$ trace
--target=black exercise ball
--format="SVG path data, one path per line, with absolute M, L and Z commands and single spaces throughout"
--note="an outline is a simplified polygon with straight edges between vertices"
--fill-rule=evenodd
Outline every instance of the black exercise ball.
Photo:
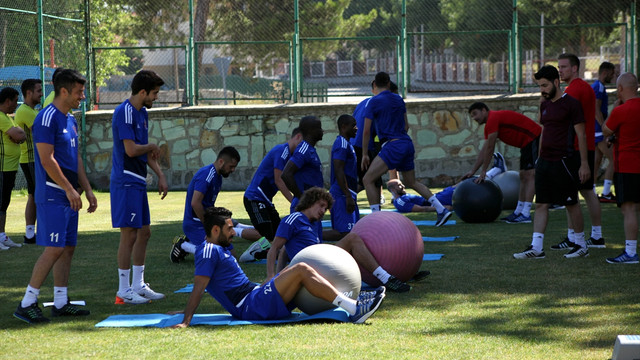
M 479 184 L 475 184 L 474 179 L 466 179 L 455 187 L 452 198 L 453 209 L 457 216 L 464 221 L 470 223 L 485 223 L 492 222 L 500 215 L 502 208 L 503 195 L 499 187 L 492 180 L 486 180 Z

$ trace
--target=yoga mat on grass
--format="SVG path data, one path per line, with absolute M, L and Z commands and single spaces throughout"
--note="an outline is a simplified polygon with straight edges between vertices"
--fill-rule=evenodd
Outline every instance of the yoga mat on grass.
M 417 226 L 435 226 L 436 221 L 434 220 L 414 220 L 413 223 Z M 323 220 L 322 223 L 322 227 L 325 228 L 331 228 L 331 221 L 329 220 Z M 456 224 L 456 220 L 448 220 L 443 226 L 457 225 Z
M 423 261 L 434 261 L 439 260 L 445 255 L 443 254 L 424 254 L 423 257 Z
M 326 320 L 342 322 L 349 322 L 349 315 L 344 309 L 337 308 L 313 315 L 309 315 L 302 313 L 293 313 L 287 318 L 275 320 L 242 320 L 235 318 L 228 314 L 195 314 L 192 319 L 190 326 L 199 325 L 221 326 L 248 325 L 256 324 L 260 325 L 273 324 L 279 324 L 320 320 Z M 130 315 L 113 315 L 95 325 L 95 327 L 154 327 L 163 328 L 172 326 L 181 323 L 183 319 L 183 314 L 170 315 L 166 314 L 134 314 Z
M 423 236 L 422 238 L 424 242 L 447 242 L 456 240 L 459 236 L 438 237 L 431 237 Z

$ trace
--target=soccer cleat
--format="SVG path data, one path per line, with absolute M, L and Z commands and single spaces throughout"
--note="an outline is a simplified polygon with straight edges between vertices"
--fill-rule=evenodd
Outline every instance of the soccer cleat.
M 616 203 L 616 196 L 612 193 L 608 193 L 610 194 L 603 194 L 598 197 L 599 201 L 602 203 Z
M 184 259 L 188 254 L 187 252 L 183 250 L 181 246 L 187 239 L 185 235 L 179 235 L 181 236 L 176 236 L 173 241 L 173 243 L 170 254 L 170 260 L 174 263 L 178 263 Z
M 51 312 L 51 317 L 64 316 L 85 316 L 90 315 L 90 311 L 82 309 L 68 302 L 62 308 L 58 309 L 54 306 L 52 307 Z
M 267 239 L 263 237 L 251 244 L 247 250 L 239 257 L 239 262 L 244 263 L 251 262 L 260 259 L 266 258 L 266 254 L 271 245 Z
M 143 304 L 148 303 L 152 301 L 141 296 L 134 292 L 132 288 L 129 288 L 123 292 L 118 291 L 116 295 L 115 304 Z
M 556 204 L 552 204 L 549 206 L 549 210 L 558 210 L 565 209 L 565 206 L 563 205 Z
M 451 216 L 452 214 L 452 212 L 446 209 L 442 212 L 437 214 L 437 218 L 435 226 L 438 227 L 439 227 L 445 224 Z
M 135 291 L 138 295 L 145 299 L 150 300 L 159 300 L 165 298 L 165 295 L 161 293 L 156 292 L 150 288 L 148 283 L 143 285 L 143 287 Z
M 384 286 L 380 286 L 374 290 L 366 290 L 360 291 L 360 293 L 357 299 L 358 303 L 366 300 L 372 299 L 381 294 L 385 295 L 386 289 Z
M 565 237 L 561 242 L 555 245 L 551 245 L 553 246 L 549 247 L 553 250 L 565 250 L 574 248 L 576 245 L 576 244 L 569 240 L 568 237 Z
M 532 221 L 531 217 L 530 216 L 526 216 L 522 214 L 519 214 L 516 218 L 509 220 L 505 221 L 510 224 L 525 223 L 531 223 Z
M 359 324 L 363 323 L 377 310 L 385 296 L 385 294 L 383 293 L 373 298 L 363 301 L 358 301 L 355 315 L 350 315 L 349 319 L 354 323 Z
M 568 253 L 564 254 L 564 257 L 567 258 L 588 257 L 589 255 L 588 248 L 586 247 L 582 247 L 578 245 L 575 245 Z
M 514 212 L 505 217 L 504 217 L 499 220 L 507 222 L 512 221 L 520 215 Z
M 13 316 L 21 320 L 31 324 L 49 322 L 50 320 L 43 316 L 42 312 L 37 303 L 36 303 L 24 308 L 19 304 Z
M 593 239 L 595 238 L 591 237 L 585 241 L 588 248 L 606 248 L 605 239 L 603 238 L 597 239 Z
M 411 286 L 401 281 L 395 277 L 394 276 L 390 276 L 388 280 L 384 285 L 387 289 L 393 292 L 399 292 L 397 293 L 408 292 L 411 288 Z
M 25 236 L 24 237 L 24 244 L 34 244 L 36 243 L 36 239 L 34 235 L 32 238 L 29 238 Z
M 621 254 L 616 257 L 612 258 L 608 258 L 606 259 L 607 263 L 616 264 L 638 264 L 639 262 L 639 257 L 637 253 L 632 256 L 628 255 L 625 250 Z
M 531 244 L 530 246 L 526 248 L 523 252 L 518 253 L 514 253 L 513 256 L 516 259 L 541 259 L 545 258 L 546 255 L 545 255 L 544 251 L 536 251 Z
M 20 244 L 13 242 L 8 236 L 5 240 L 1 241 L 0 242 L 0 243 L 6 247 L 13 248 L 17 248 L 22 247 L 22 244 Z
M 419 271 L 409 280 L 412 281 L 420 281 L 424 279 L 429 275 L 430 275 L 430 271 L 428 270 L 422 270 L 424 271 Z
M 499 168 L 501 171 L 503 173 L 507 171 L 506 163 L 504 158 L 502 154 L 499 152 L 497 152 L 493 154 L 494 162 L 493 167 Z

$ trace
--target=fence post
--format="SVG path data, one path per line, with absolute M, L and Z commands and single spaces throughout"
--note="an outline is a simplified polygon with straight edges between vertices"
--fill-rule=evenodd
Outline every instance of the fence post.
M 188 77 L 187 75 L 188 80 L 184 90 L 187 92 L 188 102 L 191 107 L 196 104 L 195 84 L 195 80 L 194 55 L 194 30 L 193 7 L 193 0 L 189 0 L 188 6 L 189 16 L 189 42 L 187 51 L 188 57 L 187 71 Z
M 45 80 L 44 61 L 44 33 L 43 10 L 43 5 L 42 7 L 43 0 L 37 0 L 37 13 L 38 35 L 39 57 L 40 77 L 42 81 L 43 89 L 45 91 L 46 78 Z M 43 96 L 41 101 L 43 102 L 45 98 L 48 94 L 43 91 Z
M 88 109 L 91 109 L 94 102 L 93 99 L 94 96 L 92 91 L 95 85 L 94 80 L 92 69 L 92 53 L 91 26 L 90 5 L 89 0 L 84 0 L 85 14 L 85 19 L 84 23 L 85 27 L 85 54 L 86 70 L 87 84 L 90 85 L 86 87 L 87 95 L 87 99 L 86 101 Z M 85 136 L 82 137 L 83 161 L 85 160 L 86 153 L 84 149 L 85 147 Z M 84 115 L 83 117 L 83 123 L 84 121 Z M 84 126 L 82 130 L 84 131 Z
M 301 62 L 301 46 L 300 41 L 299 18 L 299 0 L 294 0 L 294 31 L 292 44 L 293 48 L 293 61 L 292 65 L 293 69 L 290 69 L 290 76 L 294 77 L 292 92 L 292 99 L 293 103 L 297 103 L 299 100 L 299 91 L 301 84 L 301 79 L 302 73 L 300 70 L 302 65 Z
M 406 0 L 402 0 L 401 13 L 401 35 L 400 42 L 401 42 L 398 66 L 399 67 L 398 72 L 401 80 L 399 84 L 398 83 L 400 95 L 404 98 L 406 97 L 406 88 L 409 68 L 408 67 L 408 58 L 407 35 L 406 12 Z
M 629 54 L 630 60 L 629 62 L 630 66 L 629 72 L 634 73 L 636 69 L 640 68 L 640 63 L 636 63 L 639 58 L 636 53 L 636 43 L 635 45 L 636 37 L 636 31 L 639 39 L 640 37 L 640 30 L 637 26 L 637 16 L 636 11 L 637 0 L 634 0 L 631 4 L 631 21 L 630 44 Z
M 512 93 L 518 93 L 520 85 L 520 79 L 521 65 L 519 57 L 519 36 L 518 21 L 517 0 L 513 0 L 513 18 L 511 38 L 512 43 L 511 50 L 511 55 L 509 58 L 511 63 L 510 65 L 511 81 L 510 85 L 512 89 Z

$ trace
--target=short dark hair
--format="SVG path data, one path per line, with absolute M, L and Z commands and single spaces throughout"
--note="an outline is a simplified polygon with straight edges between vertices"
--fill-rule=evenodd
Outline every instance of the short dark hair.
M 65 70 L 65 68 L 61 67 L 59 67 L 54 70 L 54 71 L 51 78 L 51 82 L 54 83 L 55 79 L 59 73 L 63 70 Z
M 293 137 L 300 133 L 301 131 L 299 127 L 297 127 L 292 130 L 291 137 Z
M 398 94 L 399 89 L 397 84 L 395 82 L 391 81 L 390 80 L 389 87 L 389 91 L 393 93 Z
M 332 207 L 334 200 L 332 196 L 329 192 L 322 188 L 318 187 L 313 187 L 304 191 L 295 209 L 297 211 L 303 211 L 309 208 L 319 201 L 324 199 L 327 203 L 327 209 L 330 209 Z
M 70 94 L 76 83 L 83 85 L 86 83 L 86 79 L 77 71 L 72 69 L 63 69 L 56 75 L 54 81 L 54 85 L 55 97 L 58 97 L 62 88 L 66 89 Z
M 239 153 L 234 147 L 230 146 L 225 146 L 218 154 L 217 159 L 224 157 L 231 159 L 235 159 L 238 162 L 240 162 L 240 155 Z
M 21 91 L 24 97 L 28 96 L 27 95 L 27 91 L 34 91 L 37 84 L 42 84 L 42 81 L 39 79 L 26 79 L 22 82 L 21 87 Z
M 577 66 L 577 70 L 581 69 L 580 68 L 580 61 L 578 57 L 574 54 L 568 53 L 563 53 L 558 56 L 558 59 L 568 59 L 571 66 Z
M 375 82 L 376 87 L 381 88 L 386 88 L 390 86 L 390 77 L 388 73 L 384 72 L 378 72 L 375 77 L 374 84 Z
M 301 133 L 302 133 L 303 137 L 306 137 L 313 128 L 317 127 L 319 123 L 321 124 L 319 119 L 316 117 L 311 115 L 309 116 L 305 116 L 300 120 L 299 127 Z
M 614 70 L 615 72 L 615 65 L 609 62 L 605 62 L 607 61 L 604 62 L 603 61 L 599 67 L 598 74 L 599 72 L 599 74 L 607 70 Z
M 489 109 L 487 105 L 485 103 L 481 102 L 475 102 L 469 107 L 468 112 L 470 113 L 474 110 L 484 110 L 489 111 Z
M 151 91 L 164 85 L 164 81 L 154 72 L 149 70 L 140 70 L 134 77 L 131 84 L 132 95 L 137 95 L 140 91 L 144 90 L 148 93 L 152 92 Z
M 17 97 L 18 97 L 19 93 L 17 90 L 11 87 L 6 87 L 1 90 L 0 91 L 0 104 L 3 104 L 6 100 L 10 99 L 12 100 Z
M 342 114 L 344 115 L 340 115 L 337 121 L 338 129 L 342 129 L 344 126 L 348 126 L 349 125 L 353 122 L 355 122 L 355 118 L 351 115 L 347 114 Z
M 539 71 L 534 74 L 534 78 L 537 80 L 546 79 L 552 82 L 555 80 L 559 79 L 559 73 L 556 67 L 555 67 L 551 65 L 545 65 L 539 69 Z
M 205 209 L 204 216 L 204 227 L 206 235 L 210 237 L 213 226 L 223 227 L 227 219 L 230 219 L 232 215 L 231 211 L 223 207 L 210 207 Z

